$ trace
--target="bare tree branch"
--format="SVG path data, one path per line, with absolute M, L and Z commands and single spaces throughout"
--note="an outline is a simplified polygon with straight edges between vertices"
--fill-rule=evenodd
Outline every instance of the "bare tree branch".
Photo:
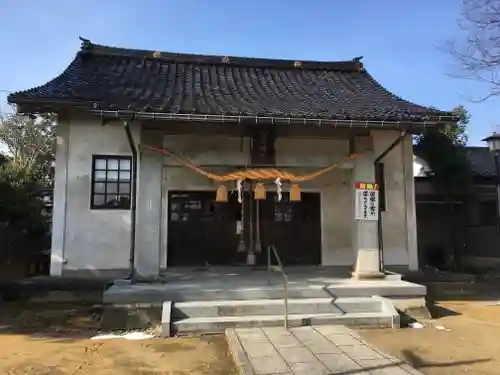
M 458 73 L 453 75 L 458 77 L 473 79 L 485 84 L 488 88 L 487 92 L 479 101 L 483 101 L 495 96 L 500 95 L 500 0 L 462 0 L 462 5 L 463 9 L 458 22 L 459 27 L 461 31 L 459 37 L 447 41 L 441 49 L 450 55 L 455 63 Z

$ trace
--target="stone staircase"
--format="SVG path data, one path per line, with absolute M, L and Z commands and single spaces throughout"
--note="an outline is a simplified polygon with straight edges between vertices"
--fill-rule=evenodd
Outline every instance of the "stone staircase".
M 116 301 L 106 304 L 102 327 L 103 330 L 120 329 L 140 329 L 159 325 L 164 336 L 200 333 L 223 333 L 227 328 L 284 326 L 284 291 L 282 286 L 274 285 L 236 289 L 214 289 L 182 288 L 162 289 L 161 293 L 152 287 L 150 294 L 147 286 L 140 287 L 141 293 L 126 295 L 133 300 L 127 303 Z M 288 289 L 288 322 L 290 327 L 314 325 L 341 324 L 356 327 L 369 327 L 384 328 L 399 327 L 399 316 L 391 300 L 378 296 L 354 296 L 340 297 L 334 296 L 330 290 L 320 285 L 294 285 Z
M 217 275 L 200 279 L 189 279 L 163 284 L 147 284 L 117 285 L 105 295 L 104 302 L 105 309 L 102 330 L 125 329 L 140 329 L 160 326 L 164 336 L 175 334 L 212 333 L 222 333 L 226 328 L 283 326 L 284 320 L 284 286 L 280 276 L 267 281 L 267 273 L 260 275 L 236 279 Z M 425 287 L 398 280 L 373 281 L 369 282 L 352 282 L 343 280 L 330 282 L 292 279 L 288 287 L 288 316 L 289 326 L 324 325 L 346 325 L 356 327 L 378 327 L 382 328 L 399 327 L 399 315 L 394 306 L 394 295 L 406 298 L 416 293 L 425 294 Z M 390 300 L 379 295 L 390 296 Z
M 226 328 L 247 327 L 259 327 L 280 326 L 284 325 L 284 299 L 253 299 L 251 300 L 222 300 L 179 302 L 164 304 L 164 309 L 172 308 L 170 314 L 163 313 L 162 327 L 164 335 L 168 335 L 172 332 L 179 335 L 197 333 L 222 333 Z M 399 326 L 399 315 L 389 300 L 378 296 L 370 297 L 335 298 L 329 297 L 316 298 L 292 298 L 288 300 L 288 322 L 291 327 L 310 325 L 341 324 L 359 327 L 383 327 L 390 328 Z

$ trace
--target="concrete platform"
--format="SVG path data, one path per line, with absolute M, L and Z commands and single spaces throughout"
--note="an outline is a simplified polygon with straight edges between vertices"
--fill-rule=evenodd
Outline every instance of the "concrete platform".
M 388 355 L 368 344 L 355 332 L 344 326 L 320 326 L 318 327 L 308 327 L 292 328 L 287 331 L 283 328 L 276 327 L 270 328 L 239 328 L 226 330 L 226 336 L 235 362 L 241 375 L 270 375 L 275 374 L 292 375 L 366 374 L 393 375 L 424 375 L 399 359 Z
M 158 324 L 158 316 L 166 316 L 165 301 L 172 310 L 167 313 L 170 321 L 162 319 L 161 324 L 164 335 L 171 331 L 175 333 L 223 332 L 226 328 L 243 327 L 262 327 L 283 325 L 284 297 L 283 277 L 276 272 L 270 273 L 265 270 L 242 268 L 199 270 L 177 270 L 166 274 L 162 283 L 117 283 L 104 293 L 105 311 L 109 311 L 111 318 L 106 322 L 114 323 L 120 321 L 121 326 L 140 325 L 153 326 Z M 425 310 L 426 287 L 402 281 L 399 275 L 389 275 L 383 280 L 355 280 L 333 268 L 298 267 L 287 269 L 288 278 L 289 326 L 301 326 L 327 324 L 345 324 L 350 326 L 390 328 L 399 326 L 399 316 L 394 306 L 404 312 L 410 308 L 414 310 Z
M 229 268 L 200 270 L 184 269 L 173 270 L 164 274 L 162 283 L 115 284 L 104 293 L 103 299 L 105 304 L 160 303 L 167 300 L 178 302 L 224 300 L 277 299 L 283 298 L 283 279 L 276 271 L 268 275 L 267 270 L 251 269 L 235 267 Z M 286 269 L 289 282 L 289 298 L 360 297 L 369 297 L 376 295 L 399 300 L 423 300 L 426 294 L 426 287 L 401 280 L 400 275 L 394 274 L 388 275 L 384 280 L 356 280 L 349 277 L 347 273 L 333 267 L 291 267 Z

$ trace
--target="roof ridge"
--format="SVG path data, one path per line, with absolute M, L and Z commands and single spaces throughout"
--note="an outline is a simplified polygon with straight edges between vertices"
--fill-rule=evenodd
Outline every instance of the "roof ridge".
M 129 58 L 151 59 L 173 61 L 181 63 L 190 63 L 214 65 L 243 66 L 249 66 L 259 68 L 274 68 L 289 69 L 294 68 L 308 70 L 326 70 L 355 72 L 364 71 L 363 63 L 361 62 L 362 56 L 353 58 L 352 60 L 338 61 L 318 61 L 306 60 L 302 61 L 287 59 L 263 58 L 251 57 L 214 55 L 192 54 L 125 48 L 96 44 L 85 38 L 79 37 L 81 44 L 80 54 L 85 54 L 128 57 Z

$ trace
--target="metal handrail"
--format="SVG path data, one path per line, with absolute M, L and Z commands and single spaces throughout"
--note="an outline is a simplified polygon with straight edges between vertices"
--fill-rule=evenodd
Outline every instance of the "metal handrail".
M 288 330 L 288 276 L 284 271 L 282 263 L 277 250 L 274 245 L 267 246 L 267 260 L 268 284 L 270 284 L 270 274 L 271 270 L 276 270 L 276 268 L 271 267 L 271 251 L 273 252 L 277 260 L 278 264 L 277 271 L 281 272 L 284 282 L 284 326 L 285 330 Z

